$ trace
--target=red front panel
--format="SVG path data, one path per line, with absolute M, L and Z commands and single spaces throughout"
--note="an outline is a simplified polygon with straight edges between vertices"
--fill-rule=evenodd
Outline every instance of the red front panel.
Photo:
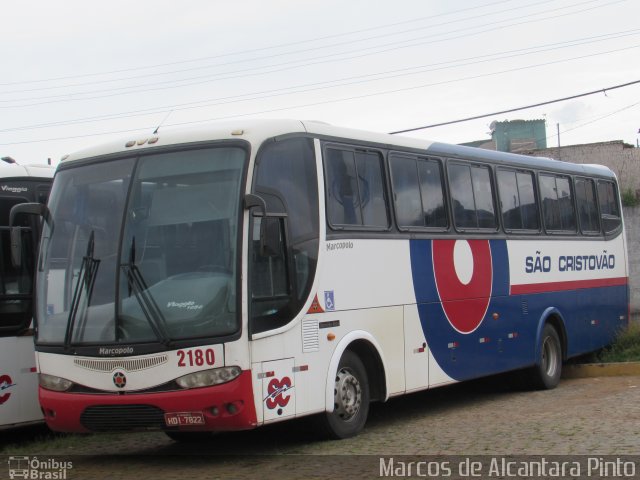
M 48 426 L 54 431 L 77 432 L 152 429 L 166 428 L 173 430 L 198 431 L 217 431 L 250 429 L 257 425 L 250 371 L 244 371 L 238 378 L 225 384 L 209 387 L 159 393 L 93 394 L 56 392 L 40 388 L 39 393 L 41 406 Z M 198 423 L 176 427 L 166 424 L 166 418 L 189 417 L 204 417 L 204 424 Z

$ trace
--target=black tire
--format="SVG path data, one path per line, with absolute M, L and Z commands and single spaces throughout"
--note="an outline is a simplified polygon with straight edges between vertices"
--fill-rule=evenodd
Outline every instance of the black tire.
M 559 383 L 561 377 L 563 353 L 560 338 L 555 328 L 551 324 L 546 324 L 543 329 L 540 343 L 537 349 L 537 360 L 536 364 L 530 371 L 530 376 L 531 386 L 536 389 L 542 390 L 555 388 Z
M 185 443 L 204 443 L 212 441 L 214 439 L 215 433 L 213 432 L 197 432 L 175 431 L 163 431 L 171 440 L 178 442 Z
M 369 384 L 365 367 L 360 359 L 354 352 L 346 350 L 340 361 L 335 379 L 334 394 L 335 401 L 333 413 L 326 412 L 317 418 L 317 427 L 324 438 L 339 439 L 349 438 L 356 435 L 363 429 L 366 422 L 369 410 L 370 397 Z

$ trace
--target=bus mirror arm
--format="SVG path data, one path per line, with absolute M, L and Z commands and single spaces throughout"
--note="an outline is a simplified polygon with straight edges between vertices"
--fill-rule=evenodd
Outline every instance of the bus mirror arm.
M 285 218 L 280 216 L 272 217 L 268 217 L 266 203 L 264 199 L 258 195 L 254 194 L 246 194 L 244 197 L 244 209 L 259 208 L 262 218 L 260 225 L 260 255 L 264 257 L 273 257 L 277 256 L 281 250 L 281 237 L 280 222 L 279 218 Z M 276 223 L 268 219 L 277 221 Z
M 39 203 L 21 203 L 13 206 L 10 211 L 9 220 L 11 244 L 11 254 L 12 262 L 16 268 L 22 266 L 22 227 L 18 226 L 14 226 L 16 216 L 20 214 L 35 215 L 42 217 L 52 228 L 51 222 L 50 211 L 46 205 Z
M 9 222 L 10 227 L 13 227 L 15 222 L 15 217 L 19 214 L 37 215 L 43 218 L 47 224 L 51 225 L 51 221 L 50 212 L 48 208 L 45 204 L 39 203 L 22 203 L 13 206 L 10 211 Z
M 264 199 L 258 195 L 254 194 L 246 194 L 244 197 L 244 208 L 247 209 L 255 208 L 256 207 L 260 209 L 263 217 L 266 217 L 266 203 Z
M 267 249 L 265 245 L 267 244 L 266 237 L 267 233 L 266 226 L 267 211 L 266 210 L 266 203 L 264 199 L 258 195 L 254 194 L 246 194 L 244 197 L 244 208 L 247 209 L 258 208 L 261 212 L 262 216 L 262 220 L 260 224 L 260 254 L 264 256 Z

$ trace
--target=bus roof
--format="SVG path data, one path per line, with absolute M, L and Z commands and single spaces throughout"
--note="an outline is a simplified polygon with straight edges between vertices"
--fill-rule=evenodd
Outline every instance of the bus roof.
M 53 178 L 55 171 L 55 167 L 48 165 L 21 165 L 17 163 L 10 163 L 0 162 L 0 178 L 4 179 L 11 178 L 24 178 L 28 177 L 39 178 Z
M 568 163 L 549 158 L 515 154 L 407 137 L 341 127 L 317 121 L 307 121 L 280 119 L 276 120 L 252 120 L 243 119 L 221 123 L 212 123 L 197 127 L 160 130 L 159 134 L 132 134 L 127 137 L 85 149 L 63 157 L 61 162 L 66 163 L 105 155 L 136 151 L 181 144 L 189 144 L 224 139 L 235 140 L 242 139 L 257 147 L 266 139 L 283 135 L 299 133 L 312 135 L 332 140 L 348 142 L 352 141 L 363 142 L 370 146 L 389 149 L 408 149 L 428 155 L 462 158 L 500 164 L 506 164 L 544 170 L 562 171 L 573 174 L 585 174 L 612 177 L 616 175 L 608 168 L 601 165 Z

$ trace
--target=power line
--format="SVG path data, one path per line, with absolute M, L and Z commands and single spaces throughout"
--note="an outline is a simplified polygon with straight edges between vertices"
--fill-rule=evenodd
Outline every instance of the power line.
M 628 105 L 624 107 L 609 113 L 592 119 L 579 124 L 574 127 L 568 128 L 560 132 L 562 134 L 572 131 L 599 121 L 604 119 L 615 115 L 626 110 L 628 110 L 637 106 L 640 105 L 640 102 L 636 102 L 636 103 Z M 553 139 L 556 135 L 547 136 L 547 140 Z
M 283 43 L 260 48 L 256 48 L 186 60 L 129 68 L 82 74 L 78 74 L 34 80 L 27 80 L 5 83 L 0 83 L 0 86 L 6 86 L 29 83 L 40 83 L 53 81 L 104 75 L 108 75 L 133 71 L 157 68 L 188 63 L 192 63 L 232 56 L 263 51 L 267 50 L 308 43 L 335 38 L 348 36 L 370 31 L 393 27 L 410 23 L 414 23 L 435 18 L 457 14 L 472 10 L 476 11 L 479 9 L 505 3 L 510 3 L 515 0 L 500 0 L 483 5 L 465 8 L 449 12 L 387 24 L 379 25 L 343 33 L 322 36 L 304 40 Z M 526 6 L 548 3 L 554 0 L 546 0 Z
M 529 105 L 475 116 L 435 124 L 390 132 L 388 134 L 395 134 L 404 133 L 453 124 L 494 116 L 546 105 L 574 99 L 599 93 L 605 93 L 609 91 L 621 88 L 640 83 L 640 80 L 639 80 L 626 83 L 579 94 Z
M 8 94 L 19 93 L 66 88 L 105 83 L 110 83 L 140 78 L 158 76 L 212 68 L 250 62 L 318 50 L 329 48 L 386 37 L 395 36 L 414 31 L 434 28 L 454 23 L 464 22 L 470 19 L 477 19 L 483 17 L 500 14 L 514 10 L 519 10 L 526 7 L 552 2 L 554 0 L 545 0 L 500 11 L 473 15 L 473 16 L 441 23 L 419 27 L 401 31 L 375 35 L 364 38 L 308 48 L 304 49 L 278 53 L 263 56 L 220 63 L 164 72 L 150 73 L 126 77 L 62 85 L 40 87 L 4 92 L 0 92 L 0 94 Z M 385 25 L 378 27 L 372 27 L 352 32 L 321 37 L 311 40 L 306 40 L 273 46 L 233 53 L 219 55 L 212 57 L 205 57 L 200 59 L 175 62 L 179 64 L 187 62 L 193 62 L 267 50 L 277 48 L 313 42 L 314 41 L 351 35 L 372 30 L 377 30 L 407 23 L 412 23 L 426 19 L 463 12 L 470 9 L 463 9 L 457 11 L 444 14 Z M 42 81 L 13 82 L 5 84 L 0 83 L 0 86 L 39 82 L 44 82 Z M 572 7 L 577 5 L 575 4 L 569 6 L 557 8 L 549 11 L 554 11 Z M 590 0 L 585 3 L 593 3 L 602 0 Z M 496 3 L 504 3 L 514 0 L 504 0 Z M 81 76 L 65 77 L 66 78 L 73 78 L 84 77 L 80 75 Z M 536 16 L 549 10 L 541 12 L 535 13 Z M 146 69 L 154 67 L 137 67 Z M 154 84 L 143 84 L 138 86 L 152 85 Z M 454 33 L 461 30 L 453 30 Z M 104 75 L 110 74 L 107 71 Z M 122 87 L 125 88 L 134 88 L 132 87 Z M 413 39 L 403 41 L 412 41 Z
M 228 72 L 171 80 L 82 92 L 5 100 L 0 100 L 1 108 L 16 108 L 36 106 L 53 103 L 89 100 L 137 93 L 179 88 L 241 77 L 245 78 L 250 75 L 264 75 L 314 65 L 339 61 L 344 61 L 427 44 L 439 43 L 521 25 L 543 21 L 584 12 L 626 1 L 627 0 L 615 0 L 604 4 L 580 10 L 534 19 L 529 19 L 499 26 L 498 24 L 522 18 L 521 15 L 511 18 L 478 26 L 456 30 L 439 34 L 432 34 L 421 37 L 388 43 L 340 53 L 340 55 L 355 53 L 356 55 L 337 57 L 336 53 L 314 57 L 310 63 L 308 58 L 301 60 L 294 60 L 258 67 L 252 67 Z M 539 15 L 599 1 L 592 0 L 536 13 L 531 15 Z M 467 32 L 457 36 L 432 40 L 420 41 L 429 38 L 458 33 Z M 20 105 L 5 105 L 16 102 L 33 102 Z M 484 28 L 488 26 L 492 27 L 474 32 L 468 32 L 472 29 Z M 367 50 L 380 49 L 384 49 L 366 53 L 359 53 Z M 261 71 L 267 68 L 276 68 L 265 72 Z M 409 45 L 396 45 L 417 42 Z M 69 98 L 74 95 L 80 98 Z M 256 70 L 260 70 L 254 73 L 248 73 Z M 3 92 L 7 94 L 16 92 Z
M 0 132 L 22 131 L 50 127 L 143 116 L 166 111 L 180 111 L 245 101 L 273 98 L 279 96 L 306 92 L 383 80 L 400 77 L 471 65 L 544 52 L 588 44 L 625 36 L 636 35 L 640 30 L 630 30 L 554 43 L 476 56 L 417 66 L 337 79 L 323 82 L 317 82 L 297 85 L 285 88 L 274 89 L 244 94 L 197 101 L 123 112 L 51 122 L 1 129 Z M 600 55 L 593 52 L 592 56 Z M 564 59 L 568 61 L 573 59 Z
M 598 93 L 605 93 L 609 91 L 640 83 L 640 79 L 631 82 L 572 96 L 536 104 L 468 118 L 421 127 L 393 132 L 389 134 L 404 133 L 417 130 L 467 121 L 470 120 L 534 107 L 581 97 Z M 327 101 L 323 101 L 302 105 L 275 108 L 256 112 L 245 113 L 193 121 L 182 122 L 165 125 L 167 127 L 173 127 L 190 125 L 224 119 L 245 117 L 255 115 L 276 112 L 298 108 L 321 105 L 370 97 L 377 94 L 366 94 L 350 97 Z M 120 133 L 127 133 L 145 131 L 155 128 L 155 126 L 137 128 L 112 131 L 107 131 L 71 136 L 4 143 L 0 143 L 0 146 L 17 145 L 21 144 L 46 142 L 82 138 Z M 382 94 L 394 93 L 409 89 L 400 89 L 392 91 L 382 92 Z M 520 70 L 527 67 L 525 67 L 512 70 Z M 420 87 L 412 87 L 411 89 Z

